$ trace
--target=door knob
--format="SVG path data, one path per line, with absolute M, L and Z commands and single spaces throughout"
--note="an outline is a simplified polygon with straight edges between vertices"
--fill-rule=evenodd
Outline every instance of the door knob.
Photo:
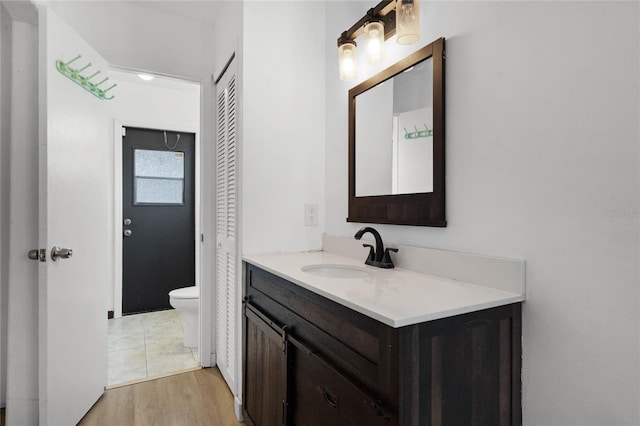
M 132 231 L 129 229 L 125 229 L 123 232 L 124 236 L 127 237 L 131 236 L 132 235 Z
M 125 218 L 123 222 L 125 226 L 127 226 L 131 225 L 132 221 L 130 218 Z
M 51 251 L 51 257 L 53 261 L 55 261 L 59 258 L 64 259 L 68 259 L 72 257 L 73 255 L 73 250 L 65 248 L 61 248 L 58 246 L 54 246 Z

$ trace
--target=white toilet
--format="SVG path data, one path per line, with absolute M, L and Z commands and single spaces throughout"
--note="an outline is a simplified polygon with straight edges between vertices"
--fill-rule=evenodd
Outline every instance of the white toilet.
M 183 313 L 184 319 L 184 328 L 183 345 L 186 347 L 198 347 L 199 327 L 199 287 L 193 286 L 175 289 L 169 292 L 169 301 L 171 306 Z

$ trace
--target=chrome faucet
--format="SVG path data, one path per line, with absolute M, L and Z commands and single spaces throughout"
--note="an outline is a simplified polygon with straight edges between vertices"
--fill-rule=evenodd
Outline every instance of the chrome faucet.
M 365 233 L 369 232 L 374 236 L 376 246 L 374 250 L 374 247 L 368 244 L 363 244 L 363 247 L 369 247 L 370 251 L 365 263 L 365 264 L 386 269 L 394 268 L 394 265 L 390 257 L 389 251 L 397 252 L 398 248 L 390 248 L 384 249 L 384 245 L 381 237 L 377 230 L 371 227 L 363 227 L 354 236 L 355 239 L 360 240 Z

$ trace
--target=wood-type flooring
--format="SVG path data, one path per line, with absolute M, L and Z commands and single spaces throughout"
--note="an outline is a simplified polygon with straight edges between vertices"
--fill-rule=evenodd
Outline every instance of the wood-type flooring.
M 81 421 L 80 426 L 106 425 L 129 426 L 188 426 L 193 425 L 224 426 L 243 425 L 238 422 L 234 413 L 233 396 L 217 368 L 206 368 L 108 390 L 103 395 Z

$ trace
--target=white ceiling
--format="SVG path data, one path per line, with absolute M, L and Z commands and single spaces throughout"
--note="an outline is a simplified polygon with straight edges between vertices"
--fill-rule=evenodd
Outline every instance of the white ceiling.
M 185 1 L 159 0 L 131 0 L 127 2 L 159 11 L 205 23 L 214 24 L 222 6 L 226 0 L 197 0 L 193 1 L 189 0 Z

